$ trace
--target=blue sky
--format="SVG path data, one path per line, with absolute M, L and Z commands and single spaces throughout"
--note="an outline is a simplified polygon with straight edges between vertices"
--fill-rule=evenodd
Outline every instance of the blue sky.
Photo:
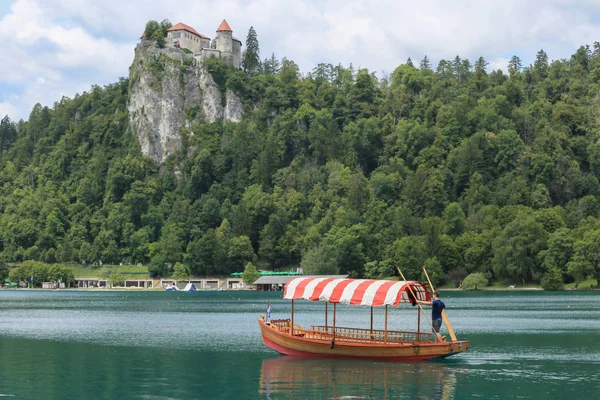
M 127 75 L 135 46 L 147 20 L 168 18 L 172 23 L 183 22 L 211 38 L 223 18 L 227 19 L 236 36 L 244 42 L 250 25 L 256 29 L 263 59 L 273 53 L 279 58 L 286 57 L 297 62 L 302 72 L 308 72 L 319 62 L 365 67 L 380 74 L 390 73 L 410 56 L 416 63 L 426 54 L 435 64 L 441 59 L 453 59 L 457 54 L 472 61 L 483 55 L 490 64 L 489 69 L 506 68 L 507 61 L 515 53 L 528 65 L 538 50 L 544 49 L 551 59 L 569 58 L 579 46 L 600 40 L 600 0 L 426 0 L 416 1 L 394 0 L 364 1 L 342 0 L 177 0 L 0 0 L 0 118 L 7 114 L 14 120 L 27 119 L 31 109 L 37 102 L 50 106 L 64 95 L 70 97 L 87 90 L 94 84 L 105 85 Z

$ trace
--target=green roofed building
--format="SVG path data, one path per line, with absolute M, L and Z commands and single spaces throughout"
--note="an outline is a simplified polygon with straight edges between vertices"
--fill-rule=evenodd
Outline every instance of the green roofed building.
M 263 275 L 257 280 L 253 284 L 257 291 L 281 291 L 287 282 L 299 276 L 296 275 Z M 302 277 L 310 277 L 333 278 L 340 279 L 349 277 L 347 275 L 334 275 L 330 276 L 324 275 L 302 275 Z

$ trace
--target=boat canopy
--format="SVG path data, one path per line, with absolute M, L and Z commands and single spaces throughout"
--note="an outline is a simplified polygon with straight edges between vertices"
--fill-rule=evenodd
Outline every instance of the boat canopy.
M 305 277 L 291 279 L 284 287 L 284 299 L 293 300 L 299 299 L 355 305 L 379 306 L 390 305 L 396 306 L 402 301 L 416 304 L 409 288 L 410 285 L 417 299 L 423 301 L 430 301 L 430 296 L 427 288 L 423 283 L 416 281 L 401 281 L 358 279 L 323 278 Z

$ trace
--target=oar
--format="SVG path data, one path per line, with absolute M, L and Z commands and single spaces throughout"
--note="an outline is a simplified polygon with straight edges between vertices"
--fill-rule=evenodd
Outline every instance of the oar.
M 399 267 L 397 267 L 398 270 L 400 275 L 404 281 L 407 285 L 412 295 L 420 309 L 429 323 L 433 331 L 436 332 L 434 331 L 432 322 L 430 321 L 418 300 L 410 285 L 402 273 Z M 420 337 L 419 340 L 420 342 Z
M 445 323 L 449 333 L 452 340 L 453 341 L 457 341 L 457 338 L 451 325 L 446 314 L 445 309 L 442 309 L 442 316 L 444 323 Z M 432 292 L 435 292 L 435 290 L 430 279 L 428 274 L 424 266 L 423 265 L 423 270 L 431 288 Z

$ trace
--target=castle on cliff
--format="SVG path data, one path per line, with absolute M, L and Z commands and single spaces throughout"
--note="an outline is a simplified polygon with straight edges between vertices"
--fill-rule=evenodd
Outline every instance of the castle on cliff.
M 165 45 L 169 47 L 176 47 L 185 48 L 191 51 L 196 59 L 200 61 L 204 61 L 211 57 L 217 57 L 222 59 L 229 65 L 239 68 L 241 64 L 241 50 L 242 42 L 238 39 L 232 36 L 233 32 L 226 20 L 223 20 L 217 29 L 215 39 L 211 41 L 209 37 L 199 33 L 193 28 L 180 22 L 168 29 L 166 41 Z

